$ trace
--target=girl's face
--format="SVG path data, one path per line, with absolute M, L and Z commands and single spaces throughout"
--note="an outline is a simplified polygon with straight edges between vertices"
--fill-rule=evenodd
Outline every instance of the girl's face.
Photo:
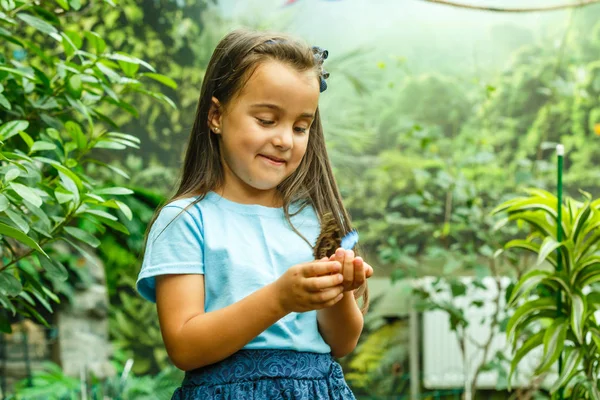
M 319 94 L 319 84 L 315 71 L 309 70 L 300 72 L 292 67 L 278 61 L 267 61 L 260 64 L 242 89 L 223 110 L 215 97 L 209 115 L 209 128 L 220 137 L 221 160 L 225 176 L 223 194 L 235 201 L 246 202 L 250 201 L 273 207 L 276 197 L 276 187 L 297 169 L 306 151 L 310 129 L 318 104 Z

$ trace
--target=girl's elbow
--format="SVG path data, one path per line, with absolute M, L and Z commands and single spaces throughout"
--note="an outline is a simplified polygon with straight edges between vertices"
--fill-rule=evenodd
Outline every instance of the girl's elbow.
M 188 371 L 202 367 L 203 365 L 201 358 L 196 355 L 194 357 L 189 350 L 181 346 L 176 346 L 173 348 L 167 348 L 167 353 L 173 365 L 179 369 L 183 371 Z
M 202 366 L 206 365 L 197 359 L 193 359 L 183 353 L 182 355 L 172 356 L 170 355 L 169 357 L 174 366 L 183 371 L 190 371 L 199 368 L 204 367 Z
M 353 352 L 357 345 L 357 341 L 353 341 L 353 342 L 346 343 L 332 347 L 331 348 L 331 355 L 335 358 L 340 358 L 344 357 Z

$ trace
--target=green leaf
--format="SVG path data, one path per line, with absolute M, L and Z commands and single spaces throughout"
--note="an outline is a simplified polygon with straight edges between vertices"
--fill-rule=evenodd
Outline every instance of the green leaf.
M 510 215 L 509 220 L 512 221 L 523 221 L 529 224 L 538 231 L 542 232 L 545 236 L 556 237 L 556 221 L 552 219 L 545 214 L 540 212 L 523 212 L 521 213 L 517 213 Z
M 97 142 L 94 146 L 94 148 L 99 148 L 117 150 L 123 150 L 127 148 L 127 146 L 121 144 L 113 141 L 106 140 L 102 140 Z
M 585 269 L 590 266 L 593 266 L 600 263 L 600 255 L 593 255 L 582 258 L 580 258 L 576 264 L 575 268 L 571 271 L 571 283 L 575 283 L 578 278 L 578 275 Z
M 177 83 L 172 79 L 166 76 L 160 74 L 154 73 L 142 73 L 141 75 L 148 77 L 163 84 L 164 85 L 169 87 L 173 89 L 177 89 Z
M 63 48 L 66 55 L 69 58 L 73 57 L 73 56 L 78 49 L 71 39 L 71 37 L 64 32 L 61 32 L 60 34 L 62 38 L 61 43 L 62 41 Z
M 81 229 L 73 227 L 68 226 L 63 229 L 68 233 L 75 238 L 86 243 L 92 247 L 96 248 L 100 245 L 100 241 L 95 237 L 89 233 Z
M 93 257 L 85 250 L 78 245 L 67 238 L 65 237 L 61 237 L 60 239 L 66 242 L 76 249 L 77 250 L 78 250 L 81 255 L 92 264 L 100 268 L 102 268 L 102 266 L 98 264 L 96 259 Z
M 106 44 L 104 40 L 101 36 L 94 32 L 88 31 L 90 32 L 85 32 L 85 35 L 88 41 L 90 46 L 95 49 L 96 54 L 100 54 L 103 53 L 106 48 Z
M 37 141 L 32 144 L 30 152 L 32 153 L 38 151 L 43 151 L 52 150 L 56 149 L 56 145 L 53 143 L 42 141 Z
M 118 201 L 116 201 L 116 203 L 127 219 L 131 221 L 133 217 L 132 212 L 128 206 L 122 202 Z
M 18 183 L 11 182 L 9 185 L 19 196 L 28 201 L 34 205 L 38 207 L 42 206 L 43 202 L 40 196 L 28 187 Z
M 82 130 L 80 125 L 73 121 L 69 121 L 64 125 L 67 131 L 77 145 L 78 149 L 87 149 L 87 139 L 85 135 Z
M 579 210 L 578 214 L 573 226 L 573 230 L 572 239 L 576 244 L 579 235 L 588 221 L 588 218 L 591 212 L 590 202 L 588 202 L 583 209 Z
M 545 331 L 544 338 L 544 352 L 540 366 L 536 369 L 535 374 L 538 375 L 543 373 L 549 369 L 558 359 L 563 349 L 565 340 L 567 335 L 568 324 L 566 318 L 561 317 L 556 319 L 552 325 Z
M 26 200 L 24 200 L 23 203 L 26 207 L 33 215 L 37 217 L 37 222 L 32 217 L 32 221 L 42 226 L 46 231 L 50 231 L 52 229 L 52 225 L 48 216 L 41 208 L 37 207 Z
M 0 3 L 3 9 L 4 9 L 7 11 L 11 11 L 15 9 L 16 8 L 16 4 L 14 0 L 1 0 Z M 2 14 L 4 14 L 3 12 Z
M 22 131 L 20 132 L 19 133 L 20 137 L 22 138 L 29 148 L 33 147 L 34 141 L 26 132 Z
M 575 285 L 580 288 L 584 288 L 597 282 L 600 282 L 600 263 L 595 263 L 588 266 L 582 270 L 578 273 L 577 278 Z
M 144 89 L 139 88 L 135 88 L 133 89 L 139 92 L 144 93 L 168 105 L 176 111 L 177 107 L 175 103 L 167 96 L 162 93 L 155 92 L 151 92 Z
M 27 78 L 31 80 L 35 80 L 35 76 L 30 74 L 30 73 L 17 69 L 6 67 L 0 65 L 0 71 L 5 71 L 10 73 L 14 75 L 18 75 Z
M 541 331 L 529 337 L 516 353 L 511 363 L 511 368 L 510 373 L 508 379 L 508 385 L 509 391 L 511 388 L 511 383 L 512 377 L 516 371 L 519 362 L 530 352 L 534 349 L 543 344 L 543 340 L 545 331 Z
M 590 220 L 588 224 L 584 226 L 583 231 L 580 236 L 583 239 L 587 237 L 590 232 L 597 230 L 600 226 L 600 213 L 597 211 L 595 211 L 592 218 L 590 218 Z
M 141 143 L 140 139 L 132 135 L 120 133 L 118 132 L 108 132 L 107 134 L 108 136 L 117 138 L 124 139 L 127 141 L 133 142 L 137 144 Z
M 528 316 L 534 313 L 545 310 L 556 310 L 557 308 L 553 298 L 541 298 L 526 303 L 518 308 L 510 319 L 507 325 L 507 334 L 509 341 L 513 341 L 511 339 L 515 334 L 514 330 L 517 325 L 521 322 L 525 320 Z
M 59 132 L 56 129 L 52 128 L 47 128 L 46 131 L 47 134 L 53 139 L 62 143 L 62 139 Z
M 538 266 L 544 262 L 548 257 L 554 251 L 562 245 L 558 242 L 552 237 L 546 237 L 541 245 L 538 257 L 536 263 Z
M 51 328 L 45 319 L 39 314 L 37 310 L 36 310 L 30 305 L 28 303 L 21 299 L 17 298 L 16 300 L 24 306 L 33 317 L 34 317 L 41 323 L 48 328 Z
M 49 276 L 60 281 L 66 281 L 68 277 L 68 272 L 66 268 L 65 268 L 63 264 L 56 260 L 51 260 L 44 257 L 38 257 L 39 260 L 42 267 Z
M 65 189 L 59 186 L 55 191 L 55 196 L 59 204 L 63 204 L 73 200 L 74 196 L 72 192 Z M 76 191 L 76 186 L 75 189 Z
M 80 10 L 81 6 L 81 1 L 79 0 L 69 0 L 69 3 L 71 7 L 75 10 Z
M 83 212 L 90 214 L 100 216 L 113 221 L 117 221 L 118 219 L 117 217 L 113 216 L 113 215 L 101 210 L 89 209 L 87 209 Z
M 58 35 L 58 31 L 52 25 L 45 21 L 32 15 L 23 13 L 19 13 L 15 16 L 20 19 L 29 25 L 41 32 L 48 34 L 52 36 L 54 35 Z
M 8 199 L 5 195 L 0 193 L 0 212 L 2 212 L 9 208 L 10 204 L 9 200 Z
M 11 237 L 17 240 L 31 248 L 41 253 L 45 256 L 48 257 L 48 256 L 40 246 L 32 239 L 22 232 L 6 224 L 0 223 L 0 234 L 2 235 Z
M 13 275 L 11 271 L 6 270 L 1 272 L 0 273 L 0 293 L 2 293 L 12 297 L 17 296 L 22 290 L 22 286 L 20 281 Z
M 523 191 L 533 197 L 539 197 L 547 199 L 556 199 L 555 195 L 545 190 L 537 188 L 527 188 Z
M 122 187 L 110 187 L 112 188 L 107 188 L 96 190 L 95 193 L 100 195 L 104 194 L 115 195 L 130 195 L 134 193 L 131 189 L 126 188 Z
M 12 110 L 11 104 L 10 103 L 6 97 L 4 95 L 0 94 L 0 106 L 1 106 L 8 110 Z
M 71 75 L 68 80 L 67 83 L 67 91 L 68 89 L 70 95 L 75 99 L 80 99 L 82 94 L 82 83 L 81 76 L 79 75 Z
M 554 384 L 551 389 L 551 393 L 555 393 L 557 391 L 562 387 L 566 387 L 571 378 L 577 373 L 577 369 L 581 363 L 583 359 L 585 352 L 581 349 L 573 349 L 568 355 L 563 365 L 563 369 L 561 374 L 558 379 Z
M 94 219 L 107 226 L 117 231 L 126 234 L 124 235 L 128 235 L 130 234 L 127 228 L 122 224 L 113 220 L 104 218 L 96 215 L 93 216 L 89 215 L 85 215 L 86 219 Z
M 76 185 L 77 189 L 81 190 L 84 187 L 79 177 L 60 163 L 54 160 L 42 157 L 34 157 L 34 159 L 53 166 L 60 173 L 67 177 L 71 181 Z M 61 174 L 61 181 L 63 177 Z M 79 195 L 78 191 L 76 195 Z M 66 188 L 69 189 L 69 187 Z
M 58 5 L 65 10 L 67 10 L 67 12 L 70 8 L 68 2 L 65 0 L 55 0 Z
M 80 50 L 83 43 L 83 41 L 82 37 L 78 31 L 69 30 L 65 30 L 64 33 L 72 44 L 74 46 L 75 50 Z
M 550 275 L 550 273 L 546 271 L 538 270 L 532 270 L 524 275 L 513 289 L 512 294 L 507 304 L 509 307 L 514 305 L 522 296 L 527 296 L 530 291 L 534 289 L 537 285 Z
M 22 171 L 17 168 L 11 168 L 5 175 L 4 180 L 5 182 L 9 182 L 12 181 L 20 176 L 21 172 Z
M 44 306 L 48 312 L 53 313 L 53 310 L 50 304 L 43 295 L 33 289 L 31 289 L 30 292 L 37 298 L 38 302 Z M 27 292 L 22 292 L 25 293 Z
M 4 141 L 22 131 L 26 130 L 29 126 L 29 122 L 22 120 L 13 120 L 15 121 L 10 121 L 0 126 L 0 141 Z
M 67 95 L 66 98 L 67 102 L 69 103 L 72 108 L 79 112 L 82 116 L 86 118 L 90 127 L 90 131 L 91 131 L 91 127 L 93 127 L 93 121 L 90 116 L 88 108 L 82 101 L 78 99 L 74 99 L 70 96 Z
M 29 225 L 25 219 L 19 214 L 10 209 L 6 209 L 8 210 L 5 210 L 6 215 L 11 219 L 22 232 L 26 234 L 28 233 L 30 229 Z
M 540 245 L 536 243 L 527 240 L 517 239 L 509 242 L 504 246 L 505 249 L 518 248 L 527 250 L 536 254 L 537 255 L 540 250 Z M 551 256 L 547 256 L 547 261 L 551 263 L 554 266 L 556 266 L 556 259 Z
M 546 279 L 545 279 L 543 283 L 556 288 L 562 290 L 570 297 L 572 293 L 572 289 L 569 283 L 568 277 L 565 271 L 562 271 L 550 276 Z M 556 282 L 559 286 L 552 285 Z
M 106 55 L 106 58 L 118 61 L 140 65 L 142 65 L 148 69 L 153 72 L 156 72 L 154 68 L 151 65 L 140 59 L 126 54 L 120 53 L 112 53 L 114 54 L 110 54 Z
M 34 306 L 36 305 L 35 301 L 33 299 L 27 292 L 23 291 L 17 295 L 23 298 L 30 304 Z
M 582 344 L 584 343 L 584 326 L 585 322 L 584 318 L 586 315 L 586 303 L 582 294 L 576 292 L 571 295 L 571 311 L 570 320 L 572 329 L 579 343 Z

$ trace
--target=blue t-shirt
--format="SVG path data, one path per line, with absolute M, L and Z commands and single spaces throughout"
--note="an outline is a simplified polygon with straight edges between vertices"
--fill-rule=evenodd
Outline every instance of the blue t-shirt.
M 183 212 L 197 197 L 178 200 L 169 204 L 162 209 L 150 230 L 142 267 L 136 284 L 138 292 L 146 299 L 155 303 L 155 276 L 163 274 L 203 274 L 205 283 L 205 312 L 219 310 L 240 300 L 276 280 L 291 266 L 313 260 L 313 249 L 290 226 L 284 215 L 283 208 L 274 208 L 257 205 L 246 205 L 230 201 L 210 191 L 202 200 Z M 331 350 L 318 331 L 316 310 L 302 313 L 290 313 L 268 328 L 246 345 L 244 349 L 284 349 L 328 354 Z M 290 219 L 295 227 L 313 246 L 320 232 L 320 224 L 313 208 L 308 206 Z M 291 205 L 290 213 L 298 210 Z

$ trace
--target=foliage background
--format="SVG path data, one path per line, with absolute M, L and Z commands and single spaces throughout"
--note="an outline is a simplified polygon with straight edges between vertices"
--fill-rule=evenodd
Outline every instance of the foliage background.
M 455 278 L 466 275 L 482 278 L 490 274 L 492 252 L 518 232 L 516 227 L 493 232 L 495 221 L 489 211 L 527 186 L 555 191 L 554 149 L 557 142 L 565 144 L 565 191 L 576 196 L 578 188 L 599 196 L 600 127 L 600 6 L 555 12 L 520 15 L 471 12 L 422 3 L 303 0 L 287 7 L 279 0 L 263 2 L 168 0 L 121 0 L 115 8 L 100 2 L 82 2 L 81 8 L 66 25 L 69 29 L 95 30 L 110 47 L 147 61 L 175 82 L 153 88 L 173 100 L 173 106 L 139 93 L 130 93 L 128 100 L 137 110 L 109 116 L 124 131 L 140 139 L 139 151 L 101 153 L 102 160 L 130 172 L 131 180 L 89 167 L 105 186 L 129 187 L 135 193 L 121 199 L 132 211 L 132 221 L 119 214 L 130 235 L 111 229 L 99 233 L 103 239 L 97 250 L 105 266 L 111 306 L 111 336 L 116 348 L 115 363 L 122 365 L 133 356 L 133 374 L 155 375 L 168 366 L 153 305 L 145 303 L 133 290 L 146 226 L 155 207 L 171 193 L 191 124 L 204 72 L 215 43 L 230 29 L 241 26 L 287 31 L 328 49 L 329 90 L 320 99 L 330 156 L 347 206 L 361 235 L 362 245 L 378 276 L 396 281 L 426 275 L 443 276 L 453 283 L 453 294 L 459 296 L 467 290 Z M 357 351 L 342 362 L 356 393 L 405 393 L 405 383 L 394 375 L 405 358 L 405 323 L 377 313 L 377 303 Z M 520 270 L 500 265 L 502 274 L 518 275 Z M 1 44 L 5 56 L 19 50 L 10 44 Z M 134 333 L 142 327 L 148 334 L 142 340 Z M 67 287 L 86 277 L 70 277 Z M 80 227 L 94 233 L 95 227 L 84 224 Z M 381 348 L 395 348 L 395 352 L 383 352 Z

